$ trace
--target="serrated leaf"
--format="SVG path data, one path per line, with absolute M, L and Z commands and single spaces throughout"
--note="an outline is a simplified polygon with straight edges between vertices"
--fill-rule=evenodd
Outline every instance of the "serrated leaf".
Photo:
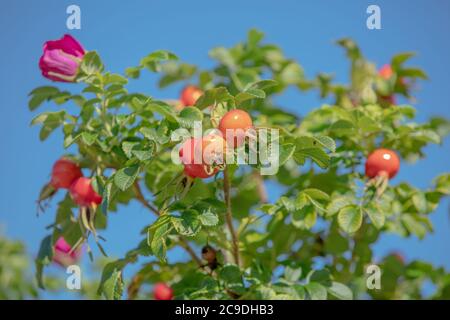
M 353 233 L 357 231 L 361 226 L 362 222 L 362 213 L 360 209 L 358 207 L 354 206 L 349 206 L 340 210 L 338 214 L 338 221 L 339 225 L 345 232 L 349 233 Z
M 385 217 L 384 213 L 379 210 L 375 207 L 367 206 L 369 207 L 364 208 L 364 212 L 366 212 L 372 222 L 377 229 L 379 229 L 383 227 L 385 222 Z
M 336 144 L 334 140 L 331 138 L 327 136 L 314 136 L 313 139 L 321 145 L 332 152 L 335 152 L 336 148 Z
M 285 164 L 293 155 L 295 151 L 296 148 L 294 144 L 290 143 L 288 143 L 286 144 L 280 145 L 279 162 L 279 166 L 281 166 Z
M 52 97 L 56 95 L 60 92 L 58 88 L 57 87 L 49 86 L 42 86 L 37 88 L 30 92 L 30 94 L 31 98 L 28 105 L 31 112 L 32 111 L 36 109 L 45 101 L 52 99 Z
M 303 164 L 306 157 L 308 157 L 312 159 L 318 166 L 324 169 L 328 167 L 329 166 L 330 158 L 328 154 L 324 151 L 322 149 L 315 147 L 311 147 L 313 148 L 308 148 L 296 149 L 294 155 L 295 159 L 298 163 Z
M 160 220 L 157 227 L 152 226 L 148 230 L 148 237 L 147 235 L 148 240 L 147 241 L 152 251 L 153 255 L 159 259 L 160 261 L 164 262 L 166 261 L 167 241 L 167 236 L 171 231 L 173 227 L 168 222 L 171 220 L 164 219 Z
M 236 105 L 239 105 L 248 100 L 255 99 L 264 99 L 266 96 L 265 92 L 263 90 L 259 89 L 252 89 L 252 88 L 240 93 L 236 95 L 235 99 Z
M 218 87 L 220 88 L 215 88 L 208 90 L 206 90 L 202 96 L 196 101 L 195 106 L 200 109 L 203 109 L 210 106 L 220 103 L 222 103 L 234 100 L 234 98 L 228 91 L 225 87 Z
M 63 110 L 56 112 L 46 112 L 41 114 L 37 116 L 31 121 L 31 125 L 42 123 L 42 127 L 40 133 L 40 140 L 42 141 L 46 139 L 53 131 L 63 124 L 65 119 L 66 114 L 67 113 Z
M 204 212 L 199 216 L 199 219 L 202 225 L 207 226 L 214 226 L 218 224 L 219 220 L 218 216 L 209 210 Z
M 185 211 L 178 217 L 173 216 L 171 219 L 172 224 L 178 233 L 185 236 L 193 236 L 197 234 L 201 229 L 201 225 L 200 220 L 197 213 L 192 210 L 188 210 L 190 211 Z
M 103 294 L 106 299 L 111 300 L 117 300 L 121 299 L 123 288 L 122 270 L 126 263 L 124 260 L 119 260 L 117 261 L 111 262 L 106 265 L 103 270 L 98 290 L 98 294 Z
M 187 128 L 193 128 L 195 122 L 199 122 L 201 123 L 203 119 L 203 114 L 198 108 L 194 107 L 185 107 L 187 108 L 183 108 L 178 117 L 178 120 L 181 126 Z
M 120 190 L 124 191 L 131 187 L 138 175 L 139 171 L 139 166 L 135 165 L 135 166 L 126 167 L 119 170 L 115 173 L 114 178 L 114 182 L 115 184 Z

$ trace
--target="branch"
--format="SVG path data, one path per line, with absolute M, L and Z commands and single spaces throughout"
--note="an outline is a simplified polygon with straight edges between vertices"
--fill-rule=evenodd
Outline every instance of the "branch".
M 138 183 L 139 182 L 135 182 L 133 186 L 136 195 L 136 199 L 147 208 L 158 216 L 162 215 L 161 214 L 157 208 L 152 205 L 146 200 Z M 195 252 L 186 240 L 186 239 L 181 236 L 179 236 L 180 244 L 180 246 L 184 248 L 186 251 L 191 257 L 199 266 L 203 266 L 201 259 L 197 256 Z
M 240 266 L 239 242 L 236 232 L 233 225 L 233 221 L 231 205 L 230 186 L 230 181 L 227 167 L 226 166 L 223 172 L 224 178 L 224 183 L 223 187 L 224 193 L 224 198 L 227 209 L 226 212 L 226 222 L 232 238 L 233 250 L 234 259 L 236 264 Z

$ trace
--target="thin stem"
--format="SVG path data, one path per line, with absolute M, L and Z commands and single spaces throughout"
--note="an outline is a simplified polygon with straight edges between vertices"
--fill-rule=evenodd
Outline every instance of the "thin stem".
M 230 181 L 229 177 L 228 168 L 226 167 L 223 172 L 224 178 L 223 191 L 224 189 L 224 198 L 227 210 L 226 211 L 226 222 L 230 233 L 232 238 L 233 254 L 235 262 L 238 266 L 240 265 L 239 242 L 236 232 L 233 225 L 233 221 L 231 205 L 230 186 Z
M 253 174 L 254 177 L 257 185 L 257 192 L 260 199 L 261 203 L 267 203 L 268 201 L 268 197 L 264 182 L 264 180 L 261 175 L 258 171 L 254 171 Z
M 151 211 L 158 216 L 160 216 L 161 215 L 160 211 L 146 200 L 139 185 L 136 181 L 133 186 L 136 195 L 136 199 L 143 205 Z M 180 243 L 179 245 L 186 250 L 186 251 L 196 263 L 197 265 L 201 266 L 203 265 L 201 259 L 197 256 L 195 252 L 189 244 L 187 240 L 181 236 L 179 238 Z

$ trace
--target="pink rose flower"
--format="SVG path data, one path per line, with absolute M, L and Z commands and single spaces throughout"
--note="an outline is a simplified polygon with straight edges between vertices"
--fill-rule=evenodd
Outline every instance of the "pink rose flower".
M 40 59 L 39 64 L 43 76 L 53 81 L 66 82 L 72 82 L 75 80 L 79 66 L 85 53 L 85 51 L 78 41 L 66 33 L 61 39 L 53 41 L 48 41 L 44 44 L 43 49 L 44 52 Z
M 58 238 L 58 239 L 54 246 L 54 252 L 53 261 L 58 264 L 62 266 L 68 266 L 75 263 L 79 260 L 81 253 L 81 248 L 78 248 L 72 252 L 69 252 L 73 249 L 72 248 L 69 243 L 68 244 L 62 236 Z

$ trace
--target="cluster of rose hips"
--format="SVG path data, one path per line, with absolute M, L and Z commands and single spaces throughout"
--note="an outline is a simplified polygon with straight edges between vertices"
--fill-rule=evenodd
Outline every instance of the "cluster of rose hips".
M 191 178 L 207 178 L 216 174 L 221 166 L 224 162 L 228 147 L 236 148 L 242 145 L 245 140 L 246 131 L 254 126 L 249 114 L 245 111 L 238 109 L 234 109 L 227 112 L 220 120 L 217 134 L 212 133 L 202 138 L 191 138 L 186 140 L 181 147 L 179 153 L 180 160 L 184 166 L 184 173 Z M 181 104 L 185 107 L 193 106 L 199 97 L 203 94 L 202 90 L 192 85 L 188 85 L 182 90 L 180 100 Z M 200 159 L 200 161 L 195 160 Z
M 102 197 L 93 189 L 90 178 L 84 177 L 80 168 L 77 164 L 70 160 L 65 158 L 61 158 L 55 162 L 52 171 L 50 184 L 55 190 L 64 189 L 68 189 L 74 202 L 81 207 L 94 207 L 98 205 L 102 202 Z
M 93 209 L 102 202 L 102 198 L 93 188 L 91 184 L 91 179 L 84 177 L 80 167 L 74 162 L 66 158 L 61 158 L 54 163 L 51 174 L 51 179 L 49 185 L 52 190 L 52 194 L 61 189 L 68 189 L 72 199 L 78 206 Z M 59 237 L 54 246 L 54 254 L 53 261 L 62 266 L 66 266 L 74 263 L 79 259 L 81 252 L 81 248 L 72 248 L 63 237 Z

